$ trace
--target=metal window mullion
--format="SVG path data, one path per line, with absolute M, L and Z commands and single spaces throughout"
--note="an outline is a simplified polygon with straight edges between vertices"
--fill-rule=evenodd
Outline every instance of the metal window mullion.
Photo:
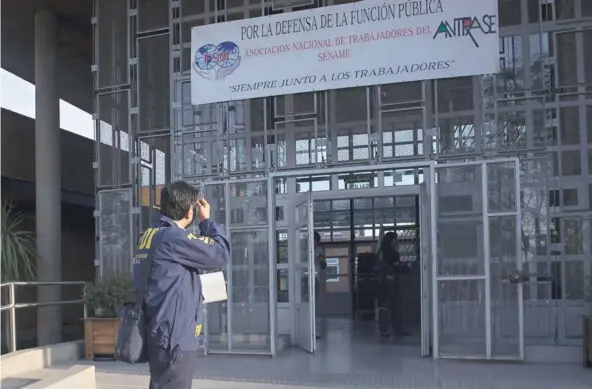
M 473 96 L 473 106 L 474 110 L 473 119 L 473 147 L 477 153 L 482 154 L 484 149 L 483 145 L 484 141 L 483 137 L 484 125 L 485 121 L 483 91 L 483 76 L 472 76 Z
M 331 118 L 329 113 L 330 95 L 330 91 L 324 91 L 323 94 L 324 116 L 325 132 L 325 166 L 329 166 L 332 162 L 332 156 L 335 150 L 332 146 L 332 134 L 330 133 L 331 125 Z
M 169 46 L 168 50 L 169 58 L 169 128 L 169 164 L 168 181 L 167 178 L 167 168 L 165 165 L 164 177 L 164 184 L 171 181 L 175 174 L 173 160 L 175 153 L 174 147 L 175 125 L 175 89 L 175 68 L 174 64 L 175 60 L 175 51 L 173 48 L 175 44 L 174 39 L 174 25 L 178 24 L 178 20 L 174 19 L 174 14 L 173 9 L 180 8 L 178 3 L 174 4 L 174 0 L 170 0 L 168 5 L 169 23 Z M 166 165 L 167 159 L 165 155 L 165 163 Z M 179 29 L 179 35 L 181 33 Z
M 436 169 L 435 164 L 432 163 L 428 169 L 429 189 L 429 208 L 430 230 L 429 234 L 430 238 L 431 256 L 432 294 L 432 337 L 432 356 L 434 360 L 440 358 L 439 345 L 439 337 L 440 333 L 439 326 L 439 292 L 438 290 L 439 284 L 437 279 L 438 275 L 438 264 L 439 264 L 437 240 L 437 217 Z
M 289 294 L 290 316 L 290 328 L 291 340 L 295 345 L 297 342 L 297 337 L 298 329 L 296 324 L 297 314 L 297 300 L 300 299 L 301 294 L 299 294 L 300 289 L 300 285 L 297 281 L 296 270 L 296 263 L 298 256 L 298 231 L 296 225 L 297 220 L 296 215 L 297 209 L 286 205 L 289 225 L 287 230 L 288 234 L 288 286 Z M 295 204 L 296 199 L 290 199 L 291 205 Z
M 313 104 L 315 112 L 315 116 L 313 120 L 314 142 L 314 163 L 316 166 L 320 166 L 319 157 L 320 149 L 319 144 L 319 140 L 318 117 L 318 113 L 315 111 L 318 111 L 318 96 L 317 92 L 313 92 Z
M 490 359 L 492 355 L 492 344 L 491 321 L 491 297 L 490 250 L 489 217 L 488 191 L 487 170 L 488 162 L 483 162 L 480 167 L 481 171 L 481 185 L 482 205 L 483 237 L 483 241 L 485 286 L 485 317 L 486 355 L 486 359 Z
M 233 288 L 232 265 L 232 255 L 226 267 L 227 287 L 228 291 L 226 319 L 227 317 L 227 351 L 231 352 L 232 348 L 233 338 L 232 320 L 233 312 Z M 224 189 L 225 206 L 226 210 L 225 215 L 225 232 L 231 243 L 232 241 L 232 237 L 230 229 L 231 219 L 231 209 L 230 204 L 231 200 L 230 191 L 230 184 L 226 182 L 223 183 Z
M 268 216 L 269 228 L 267 229 L 268 235 L 269 276 L 269 320 L 270 352 L 273 357 L 276 352 L 277 322 L 277 301 L 276 276 L 277 272 L 276 231 L 276 217 L 275 212 L 276 203 L 274 187 L 273 183 L 274 179 L 270 177 L 267 178 Z
M 382 163 L 383 155 L 383 140 L 382 136 L 383 132 L 382 111 L 381 86 L 376 86 L 372 87 L 366 87 L 366 94 L 367 125 L 368 135 L 368 149 L 369 163 Z M 376 99 L 375 104 L 375 110 L 377 118 L 376 135 L 376 150 L 377 154 L 375 157 L 372 153 L 372 146 L 374 142 L 372 131 L 372 113 L 371 109 L 372 107 L 371 100 L 373 96 Z M 394 155 L 394 146 L 393 148 L 393 157 Z
M 421 101 L 422 121 L 421 130 L 422 136 L 420 137 L 417 136 L 418 129 L 414 129 L 414 141 L 415 145 L 414 150 L 414 154 L 419 156 L 419 144 L 423 145 L 422 146 L 422 155 L 425 159 L 426 150 L 426 146 L 425 142 L 426 136 L 425 132 L 428 127 L 428 110 L 426 105 L 427 87 L 427 81 L 423 80 L 421 83 L 421 89 L 422 103 Z
M 311 347 L 313 354 L 316 347 L 316 295 L 315 286 L 316 278 L 314 260 L 314 215 L 312 191 L 308 191 L 307 212 L 308 254 L 309 289 L 309 300 L 311 315 L 310 321 L 311 329 Z
M 521 248 L 522 234 L 522 217 L 520 189 L 520 160 L 516 158 L 515 167 L 515 187 L 516 194 L 515 198 L 516 216 L 516 252 L 517 270 L 521 273 L 523 268 L 522 263 L 522 252 Z M 523 288 L 521 283 L 516 284 L 517 292 L 518 313 L 519 359 L 524 360 L 524 309 Z
M 101 209 L 102 211 L 102 200 L 101 191 L 97 191 L 98 216 L 98 228 L 97 233 L 98 241 L 97 250 L 96 250 L 98 258 L 98 281 L 102 280 L 104 271 L 103 270 L 103 249 L 102 251 L 103 243 L 103 236 L 102 231 L 103 219 Z M 95 272 L 97 266 L 95 262 Z
M 433 80 L 432 96 L 433 104 L 433 116 L 434 126 L 437 130 L 436 139 L 436 149 L 435 151 L 437 157 L 441 154 L 441 140 L 442 132 L 439 126 L 440 125 L 439 121 L 439 117 L 438 86 L 438 79 Z

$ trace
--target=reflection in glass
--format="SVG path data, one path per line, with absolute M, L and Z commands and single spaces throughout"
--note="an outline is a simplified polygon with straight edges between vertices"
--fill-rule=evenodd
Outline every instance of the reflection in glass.
M 226 201 L 224 184 L 215 184 L 211 185 L 205 185 L 204 188 L 205 193 L 202 193 L 209 203 L 211 208 L 211 216 L 214 221 L 223 229 L 225 228 L 226 218 Z
M 276 255 L 277 259 L 277 263 L 288 263 L 288 235 L 286 231 L 282 230 L 283 231 L 276 231 L 276 247 L 277 253 Z
M 480 275 L 484 274 L 483 228 L 483 227 L 480 219 L 475 221 L 449 222 L 440 221 L 438 224 L 438 245 L 440 253 L 440 259 L 438 262 L 438 275 L 445 276 Z
M 230 202 L 231 224 L 264 225 L 268 225 L 267 204 L 267 181 L 257 181 L 253 182 L 230 183 Z
M 277 303 L 289 303 L 289 280 L 288 269 L 277 269 Z
M 336 123 L 346 123 L 351 124 L 351 122 L 365 122 L 367 119 L 366 87 L 361 87 L 357 88 L 352 88 L 338 89 L 334 91 L 334 107 L 341 107 L 335 110 Z M 363 124 L 362 128 L 366 128 Z
M 516 198 L 517 194 L 516 181 L 516 165 L 512 162 L 510 163 L 493 163 L 487 164 L 487 176 L 488 182 L 487 186 L 488 198 L 488 206 L 489 212 L 507 212 L 516 211 Z
M 232 323 L 233 339 L 232 348 L 239 350 L 249 349 L 268 350 L 270 342 L 269 333 L 269 266 L 268 235 L 267 230 L 250 232 L 231 232 L 230 240 L 231 246 L 232 292 Z
M 215 302 L 207 305 L 207 320 L 208 348 L 214 350 L 227 350 L 228 346 L 228 306 L 227 302 Z
M 474 116 L 465 116 L 461 117 L 443 118 L 439 120 L 439 138 L 440 154 L 461 154 L 474 152 L 476 147 L 475 140 L 475 135 Z
M 369 137 L 364 126 L 355 129 L 339 130 L 337 138 L 337 158 L 339 162 L 346 161 L 367 160 L 369 157 Z
M 313 165 L 319 163 L 326 163 L 327 159 L 327 141 L 326 137 L 322 137 L 319 130 L 318 138 L 315 138 L 315 131 L 313 130 L 316 126 L 316 122 L 312 122 L 310 126 L 312 130 L 299 129 L 296 133 L 295 151 L 296 157 L 296 166 L 300 166 Z
M 440 113 L 449 113 L 469 110 L 473 109 L 473 96 L 474 92 L 473 83 L 473 77 L 460 77 L 454 78 L 439 79 L 435 81 L 437 85 L 437 94 L 436 98 L 437 110 Z
M 551 86 L 551 81 L 554 76 L 554 68 L 553 61 L 550 60 L 553 55 L 552 50 L 551 34 L 544 32 L 542 33 L 531 34 L 529 37 L 530 55 L 530 76 L 532 85 L 532 89 L 538 90 L 547 89 Z
M 313 192 L 322 191 L 326 191 L 331 189 L 331 185 L 330 176 L 311 176 L 307 177 L 296 177 L 296 191 L 297 193 L 313 191 Z
M 562 150 L 561 153 L 561 172 L 563 176 L 578 176 L 582 174 L 580 157 L 581 158 L 581 150 Z
M 499 0 L 499 23 L 501 27 L 517 25 L 521 25 L 521 4 L 519 1 L 511 0 Z
M 579 255 L 583 254 L 583 221 L 580 219 L 563 219 L 564 224 L 563 229 L 565 242 L 564 243 L 564 254 L 569 255 Z
M 440 308 L 439 321 L 439 328 L 440 352 L 445 355 L 470 355 L 481 356 L 486 354 L 485 315 L 485 286 L 483 280 L 459 280 L 457 281 L 440 281 L 437 286 L 439 290 L 439 299 L 437 303 Z
M 557 46 L 556 48 L 558 80 L 558 86 L 561 87 L 573 86 L 577 84 L 577 61 L 576 38 L 576 34 L 573 32 L 563 32 L 556 35 Z
M 561 145 L 580 145 L 580 128 L 579 111 L 579 107 L 568 107 L 560 108 L 560 117 L 561 139 Z
M 421 111 L 417 111 L 417 113 L 411 114 L 412 111 L 403 111 L 403 113 L 397 112 L 390 112 L 382 113 L 382 127 L 383 133 L 382 138 L 382 156 L 385 158 L 408 157 L 423 154 L 423 123 Z
M 566 282 L 564 299 L 573 300 L 583 300 L 586 296 L 586 286 L 584 277 L 586 273 L 585 274 L 584 262 L 579 260 L 574 261 L 570 260 L 565 261 L 565 276 Z

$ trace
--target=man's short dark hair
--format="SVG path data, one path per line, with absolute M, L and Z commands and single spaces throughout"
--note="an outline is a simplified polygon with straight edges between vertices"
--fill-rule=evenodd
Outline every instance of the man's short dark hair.
M 195 206 L 200 194 L 199 189 L 183 181 L 177 181 L 163 187 L 161 191 L 161 214 L 170 218 L 176 221 L 184 218 L 191 207 Z

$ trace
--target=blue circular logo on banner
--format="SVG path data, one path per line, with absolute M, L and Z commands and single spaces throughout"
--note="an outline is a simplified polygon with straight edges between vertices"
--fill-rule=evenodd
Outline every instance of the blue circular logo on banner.
M 241 60 L 239 47 L 234 42 L 226 41 L 217 45 L 211 44 L 205 44 L 196 50 L 194 60 L 194 67 L 197 73 L 203 78 L 210 79 L 222 80 L 233 72 L 239 65 Z

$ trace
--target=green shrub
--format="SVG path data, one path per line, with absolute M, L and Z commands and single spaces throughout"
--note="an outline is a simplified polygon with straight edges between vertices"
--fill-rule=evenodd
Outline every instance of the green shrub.
M 135 299 L 133 284 L 131 278 L 124 276 L 119 277 L 113 277 L 87 284 L 84 298 L 87 305 L 89 316 L 109 318 L 113 318 L 117 317 L 119 309 L 127 302 L 133 302 Z

